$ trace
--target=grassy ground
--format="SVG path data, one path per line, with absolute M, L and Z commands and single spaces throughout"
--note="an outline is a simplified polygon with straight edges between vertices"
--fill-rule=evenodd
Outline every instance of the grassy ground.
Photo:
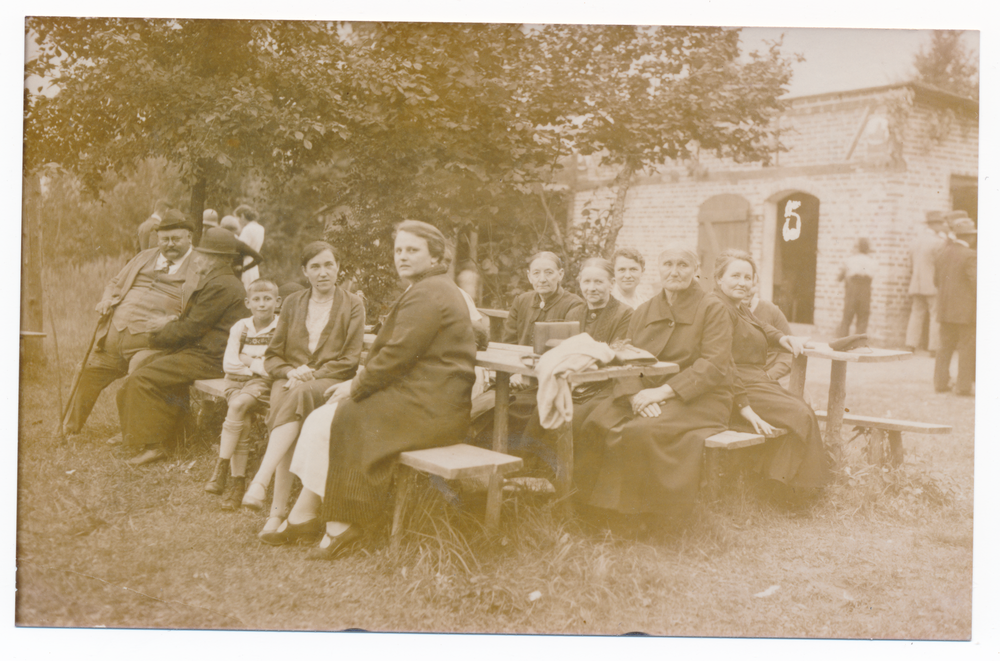
M 951 436 L 904 435 L 908 461 L 902 470 L 885 474 L 864 465 L 858 438 L 848 448 L 848 465 L 822 500 L 793 510 L 746 493 L 734 493 L 722 504 L 700 506 L 687 526 L 659 535 L 621 536 L 555 520 L 548 506 L 524 501 L 509 504 L 500 533 L 491 537 L 478 526 L 476 498 L 462 510 L 444 507 L 432 493 L 423 497 L 434 516 L 413 515 L 402 549 L 396 554 L 377 538 L 363 554 L 328 565 L 305 561 L 306 547 L 269 548 L 255 539 L 264 517 L 247 511 L 226 514 L 201 489 L 213 465 L 213 448 L 196 442 L 165 463 L 134 470 L 102 441 L 117 429 L 112 388 L 104 394 L 84 434 L 70 444 L 56 437 L 58 367 L 67 390 L 74 362 L 82 356 L 95 315 L 88 311 L 115 264 L 109 263 L 57 277 L 63 293 L 50 296 L 63 361 L 23 369 L 20 408 L 16 623 L 29 626 L 153 628 L 509 632 L 613 634 L 635 631 L 674 636 L 965 639 L 971 635 L 973 440 L 974 399 L 932 394 L 930 360 L 924 356 L 898 363 L 848 366 L 848 406 L 856 413 L 953 424 Z M 829 362 L 812 361 L 807 396 L 824 404 Z

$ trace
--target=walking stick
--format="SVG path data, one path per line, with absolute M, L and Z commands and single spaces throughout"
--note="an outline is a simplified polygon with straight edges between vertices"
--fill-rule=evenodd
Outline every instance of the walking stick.
M 75 395 L 84 369 L 96 342 L 96 338 L 102 321 L 106 315 L 102 315 L 95 325 L 87 350 L 74 378 L 69 395 L 69 398 L 60 420 L 59 429 L 60 436 L 63 436 L 66 420 L 72 408 Z

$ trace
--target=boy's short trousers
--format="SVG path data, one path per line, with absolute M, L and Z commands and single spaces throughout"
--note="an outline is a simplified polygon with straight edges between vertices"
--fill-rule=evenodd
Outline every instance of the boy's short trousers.
M 224 393 L 227 403 L 237 394 L 247 394 L 256 399 L 258 403 L 264 406 L 269 405 L 270 393 L 273 380 L 269 378 L 257 377 L 253 377 L 243 381 L 234 379 L 230 375 L 226 375 Z

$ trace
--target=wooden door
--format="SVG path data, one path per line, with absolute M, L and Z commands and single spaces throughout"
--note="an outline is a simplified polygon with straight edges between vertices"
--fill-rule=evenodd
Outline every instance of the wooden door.
M 750 204 L 744 197 L 733 194 L 721 194 L 708 199 L 700 206 L 698 219 L 699 224 L 698 250 L 701 263 L 701 276 L 703 288 L 710 291 L 714 285 L 713 271 L 716 257 L 725 249 L 732 248 L 743 250 L 749 250 L 750 214 Z

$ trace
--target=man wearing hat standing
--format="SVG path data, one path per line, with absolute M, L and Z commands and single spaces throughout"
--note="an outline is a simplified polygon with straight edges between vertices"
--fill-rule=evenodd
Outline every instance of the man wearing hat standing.
M 974 222 L 963 212 L 953 212 L 946 215 L 955 238 L 946 245 L 936 260 L 935 281 L 938 291 L 938 320 L 940 324 L 940 344 L 935 361 L 934 386 L 937 393 L 949 390 L 951 355 L 957 350 L 959 355 L 955 389 L 955 393 L 962 396 L 971 396 L 975 370 L 977 267 L 977 232 Z
M 165 458 L 164 442 L 173 437 L 188 406 L 188 389 L 195 380 L 223 377 L 222 361 L 231 327 L 245 315 L 245 291 L 234 268 L 239 269 L 245 256 L 251 256 L 256 263 L 260 255 L 240 242 L 229 232 L 220 228 L 208 228 L 193 257 L 195 269 L 200 276 L 198 284 L 179 317 L 166 322 L 151 337 L 151 346 L 165 352 L 131 373 L 118 394 L 118 409 L 124 443 L 141 452 L 128 461 L 133 465 L 141 465 Z
M 905 343 L 907 351 L 914 351 L 919 344 L 924 324 L 927 323 L 929 329 L 927 349 L 933 354 L 937 349 L 939 342 L 938 323 L 936 317 L 936 305 L 937 291 L 934 283 L 935 263 L 937 257 L 947 242 L 947 224 L 941 211 L 926 211 L 925 226 L 910 248 L 911 276 L 909 292 L 912 302 Z
M 95 334 L 95 347 L 82 371 L 66 428 L 69 433 L 78 433 L 86 421 L 99 395 L 108 385 L 132 371 L 157 352 L 150 345 L 151 333 L 161 327 L 165 319 L 179 315 L 196 287 L 198 277 L 193 268 L 191 256 L 194 224 L 178 210 L 165 211 L 158 231 L 153 233 L 158 246 L 140 252 L 114 277 L 106 287 L 96 310 L 101 315 Z

